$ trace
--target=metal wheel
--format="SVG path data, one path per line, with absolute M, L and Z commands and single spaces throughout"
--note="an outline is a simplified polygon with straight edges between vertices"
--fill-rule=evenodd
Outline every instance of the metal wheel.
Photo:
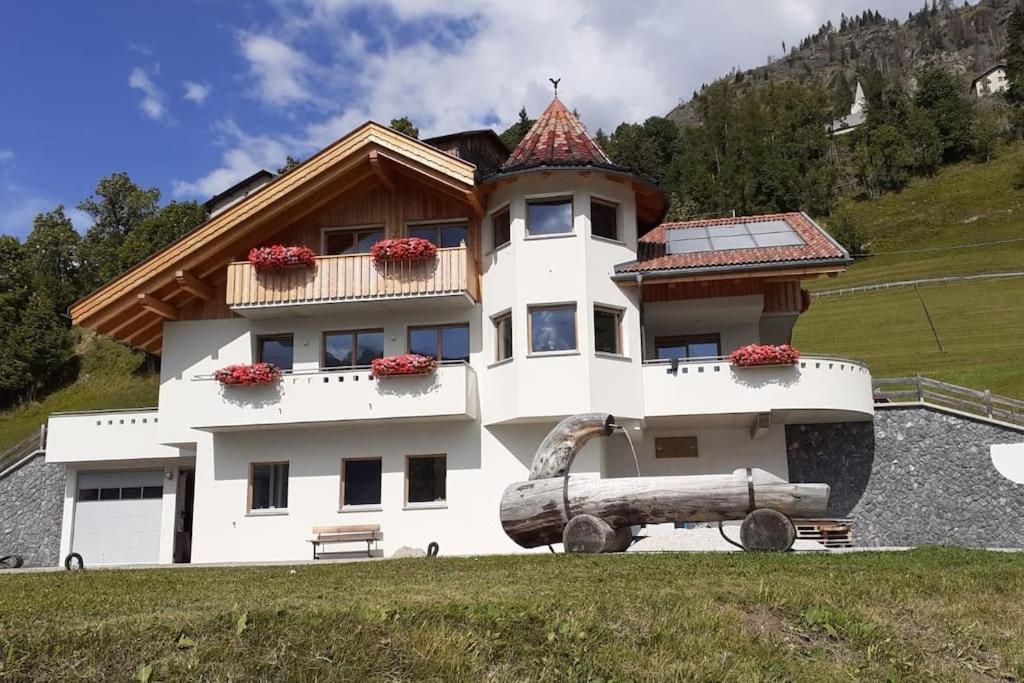
M 0 557 L 0 569 L 14 569 L 22 567 L 24 563 L 24 559 L 20 556 L 14 555 L 8 556 Z

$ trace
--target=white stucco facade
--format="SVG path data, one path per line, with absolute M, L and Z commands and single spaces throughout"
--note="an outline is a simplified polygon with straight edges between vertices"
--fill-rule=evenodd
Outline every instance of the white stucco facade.
M 794 367 L 735 369 L 719 358 L 672 364 L 653 361 L 655 336 L 717 333 L 724 353 L 760 340 L 765 304 L 760 294 L 641 304 L 638 290 L 611 279 L 616 265 L 636 258 L 638 231 L 633 189 L 603 174 L 568 171 L 524 174 L 489 194 L 481 227 L 481 301 L 396 307 L 384 304 L 262 310 L 260 317 L 165 322 L 159 404 L 154 411 L 52 416 L 47 460 L 69 465 L 61 556 L 76 550 L 76 512 L 84 503 L 78 479 L 100 472 L 128 472 L 118 492 L 95 496 L 135 496 L 132 471 L 141 479 L 163 473 L 163 504 L 156 557 L 161 564 L 181 559 L 181 519 L 191 518 L 189 559 L 193 562 L 304 560 L 313 557 L 309 541 L 314 526 L 377 524 L 382 528 L 385 557 L 404 545 L 422 548 L 436 541 L 444 554 L 523 552 L 503 533 L 498 518 L 499 499 L 508 484 L 526 479 L 533 455 L 547 432 L 565 416 L 591 411 L 612 413 L 637 447 L 636 463 L 622 432 L 589 443 L 573 466 L 573 474 L 594 477 L 635 476 L 638 462 L 641 476 L 724 473 L 754 465 L 786 478 L 785 423 L 872 419 L 871 374 L 862 364 L 842 359 L 808 358 Z M 468 360 L 443 364 L 431 377 L 374 378 L 367 368 L 321 369 L 325 331 L 383 329 L 385 355 L 406 353 L 410 326 L 468 324 Z M 293 337 L 293 370 L 272 387 L 222 387 L 209 376 L 220 367 L 254 361 L 258 336 L 284 334 Z M 532 306 L 574 305 L 576 349 L 531 353 L 529 316 Z M 342 498 L 343 460 L 380 459 L 380 504 L 345 506 Z M 525 226 L 528 200 L 567 196 L 572 198 L 572 233 L 530 237 Z M 444 456 L 443 500 L 409 502 L 410 456 Z M 253 466 L 287 463 L 287 506 L 252 509 Z M 595 346 L 594 307 L 619 313 L 619 354 L 600 353 Z M 592 198 L 618 205 L 617 240 L 592 236 L 590 210 Z M 695 457 L 656 457 L 655 444 L 665 437 L 695 437 Z M 512 315 L 512 357 L 498 360 L 495 319 Z M 510 242 L 494 247 L 491 219 L 507 206 L 510 214 Z M 190 515 L 185 512 L 184 476 L 194 488 Z

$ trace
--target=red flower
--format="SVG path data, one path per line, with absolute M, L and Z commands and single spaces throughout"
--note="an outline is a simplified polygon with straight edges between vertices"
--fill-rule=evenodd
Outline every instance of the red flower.
M 435 358 L 416 354 L 404 354 L 374 359 L 371 364 L 372 374 L 376 377 L 381 377 L 403 375 L 416 375 L 432 373 L 436 370 L 437 362 Z
M 800 356 L 800 352 L 789 345 L 767 345 L 751 344 L 733 351 L 728 358 L 732 365 L 743 367 L 765 365 L 791 365 L 796 363 Z
M 407 238 L 386 239 L 375 243 L 371 248 L 371 254 L 374 262 L 379 263 L 387 261 L 401 261 L 430 259 L 436 257 L 437 247 L 427 239 L 415 237 L 405 237 Z
M 215 371 L 212 376 L 224 386 L 244 386 L 268 384 L 275 382 L 281 377 L 281 370 L 271 363 L 260 363 L 250 364 L 234 364 Z
M 248 262 L 258 271 L 284 268 L 294 266 L 314 267 L 316 262 L 316 255 L 313 250 L 305 246 L 294 246 L 272 245 L 264 247 L 258 247 L 251 249 L 248 255 Z

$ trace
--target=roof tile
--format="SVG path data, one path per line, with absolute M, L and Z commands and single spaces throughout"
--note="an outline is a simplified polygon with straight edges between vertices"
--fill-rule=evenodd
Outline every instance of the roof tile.
M 503 171 L 536 166 L 553 165 L 592 165 L 615 166 L 602 149 L 594 142 L 578 119 L 555 97 L 514 150 L 502 166 Z

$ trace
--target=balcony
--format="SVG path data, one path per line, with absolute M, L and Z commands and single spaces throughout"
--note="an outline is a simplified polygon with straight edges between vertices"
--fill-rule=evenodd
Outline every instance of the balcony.
M 300 371 L 285 374 L 277 384 L 266 386 L 224 386 L 208 376 L 193 378 L 189 398 L 193 405 L 200 407 L 190 426 L 201 431 L 220 432 L 386 420 L 470 420 L 478 417 L 477 375 L 467 363 L 457 362 L 442 364 L 432 375 L 404 376 L 375 379 L 368 368 L 338 370 Z
M 800 423 L 866 421 L 873 416 L 872 377 L 865 364 L 847 359 L 804 355 L 794 366 L 733 367 L 726 358 L 708 358 L 679 361 L 677 368 L 669 361 L 647 361 L 643 369 L 644 412 L 646 420 L 656 422 L 663 418 L 696 417 L 704 423 L 717 421 L 723 424 L 743 424 L 745 417 L 734 421 L 734 417 L 770 412 L 775 423 Z
M 158 443 L 158 413 L 156 408 L 146 409 L 112 410 L 62 413 L 53 413 L 48 420 L 46 451 L 46 462 L 70 463 L 103 460 L 145 460 L 179 457 L 178 449 Z
M 394 307 L 414 306 L 425 297 L 434 298 L 438 304 L 471 305 L 479 300 L 478 267 L 468 247 L 439 248 L 435 259 L 375 264 L 370 254 L 359 254 L 317 257 L 315 268 L 293 268 L 275 271 L 258 272 L 247 262 L 233 262 L 227 268 L 226 304 L 233 310 L 246 317 L 279 315 L 281 306 L 301 308 L 316 307 L 317 312 L 328 306 L 347 306 L 361 302 L 394 302 Z

